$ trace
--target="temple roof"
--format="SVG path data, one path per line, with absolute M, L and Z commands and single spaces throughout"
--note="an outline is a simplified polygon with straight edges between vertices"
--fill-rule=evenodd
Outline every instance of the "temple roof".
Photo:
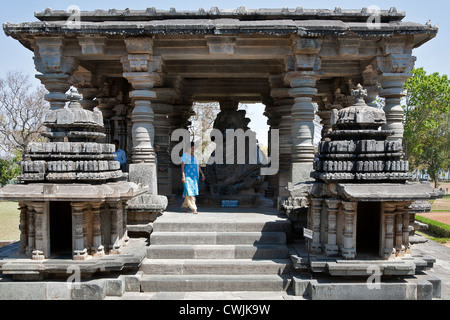
M 235 9 L 220 9 L 214 7 L 209 10 L 200 9 L 195 11 L 178 11 L 174 8 L 166 11 L 149 8 L 145 10 L 119 10 L 115 9 L 88 11 L 68 11 L 47 9 L 43 12 L 35 13 L 35 17 L 41 22 L 29 22 L 17 24 L 7 23 L 3 25 L 6 34 L 20 40 L 25 33 L 31 36 L 42 36 L 54 34 L 66 35 L 93 34 L 115 36 L 127 36 L 164 34 L 212 34 L 216 35 L 237 34 L 258 34 L 281 35 L 296 34 L 306 36 L 392 36 L 396 34 L 415 35 L 414 48 L 433 38 L 439 29 L 430 25 L 401 21 L 406 17 L 405 12 L 395 9 L 374 11 L 369 7 L 353 10 L 344 10 L 338 7 L 333 10 L 321 9 L 304 9 L 300 7 L 293 9 L 286 8 L 278 9 L 249 9 L 242 7 Z M 74 28 L 70 23 L 79 22 L 80 28 Z M 375 27 L 374 22 L 380 23 Z
M 157 20 L 180 19 L 227 19 L 250 20 L 283 20 L 287 19 L 298 20 L 340 20 L 344 22 L 366 22 L 374 13 L 373 9 L 366 7 L 360 9 L 344 10 L 338 7 L 333 10 L 323 9 L 305 9 L 301 7 L 293 8 L 267 9 L 249 9 L 241 6 L 236 9 L 220 9 L 217 7 L 213 7 L 209 10 L 201 9 L 194 11 L 177 11 L 176 8 L 172 8 L 168 11 L 162 10 L 158 10 L 152 7 L 145 10 L 132 10 L 128 9 L 120 10 L 116 9 L 88 11 L 80 11 L 81 20 L 94 22 L 115 21 L 144 21 Z M 36 18 L 42 21 L 54 21 L 67 20 L 72 14 L 71 12 L 47 8 L 46 10 L 35 14 Z M 405 16 L 405 12 L 399 11 L 394 7 L 387 10 L 379 10 L 381 21 L 385 23 L 397 21 L 401 21 Z
M 332 10 L 295 8 L 267 9 L 248 9 L 244 7 L 223 10 L 216 7 L 207 10 L 179 11 L 174 8 L 165 11 L 152 8 L 142 10 L 116 9 L 88 11 L 81 11 L 75 6 L 69 11 L 48 9 L 35 15 L 37 21 L 20 23 L 5 23 L 3 27 L 5 34 L 19 41 L 22 45 L 35 53 L 37 70 L 42 73 L 45 67 L 41 62 L 40 46 L 49 57 L 73 58 L 80 65 L 74 79 L 82 85 L 101 87 L 105 81 L 97 76 L 109 79 L 119 85 L 124 78 L 124 57 L 139 52 L 152 54 L 152 67 L 159 78 L 155 80 L 155 88 L 161 87 L 175 89 L 170 92 L 172 104 L 184 104 L 193 101 L 215 101 L 230 97 L 243 102 L 259 102 L 268 97 L 273 97 L 277 102 L 290 97 L 287 90 L 289 78 L 285 76 L 288 71 L 294 71 L 298 62 L 305 69 L 317 71 L 318 79 L 316 101 L 331 103 L 348 93 L 348 78 L 354 83 L 366 83 L 373 74 L 394 72 L 407 74 L 413 66 L 412 50 L 434 38 L 439 30 L 429 23 L 425 24 L 403 21 L 406 14 L 394 8 L 374 12 L 372 7 L 353 10 L 336 9 Z M 294 56 L 303 54 L 318 56 L 315 61 L 296 61 Z M 134 49 L 133 41 L 140 43 Z M 157 97 L 161 97 L 161 92 L 157 92 Z

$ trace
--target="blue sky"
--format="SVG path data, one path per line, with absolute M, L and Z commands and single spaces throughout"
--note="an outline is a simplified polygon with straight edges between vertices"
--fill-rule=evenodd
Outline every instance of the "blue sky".
M 396 7 L 398 11 L 406 11 L 406 18 L 402 21 L 410 21 L 424 24 L 430 19 L 433 25 L 439 24 L 439 32 L 436 38 L 417 49 L 413 53 L 417 58 L 416 67 L 424 67 L 428 73 L 437 72 L 450 75 L 450 65 L 448 57 L 450 46 L 450 20 L 448 16 L 450 9 L 450 1 L 435 1 L 414 0 L 404 1 L 381 1 L 377 0 L 361 1 L 318 0 L 314 1 L 296 1 L 290 0 L 280 1 L 266 0 L 212 1 L 202 0 L 180 1 L 167 1 L 158 0 L 154 1 L 122 0 L 93 1 L 77 0 L 17 0 L 15 1 L 2 1 L 0 5 L 0 19 L 1 23 L 10 22 L 15 23 L 36 21 L 33 12 L 42 12 L 46 7 L 56 10 L 66 10 L 69 6 L 76 5 L 83 11 L 114 8 L 119 9 L 144 9 L 148 7 L 154 7 L 161 10 L 169 10 L 172 6 L 179 10 L 197 10 L 201 8 L 208 10 L 215 6 L 221 9 L 232 9 L 242 6 L 250 9 L 267 8 L 295 8 L 301 5 L 304 9 L 333 9 L 338 6 L 344 9 L 359 9 L 373 5 L 379 6 L 382 10 L 387 10 L 391 7 Z M 7 36 L 1 30 L 0 35 L 0 78 L 4 78 L 8 71 L 21 70 L 33 77 L 36 74 L 32 57 L 32 53 L 23 47 L 15 40 Z

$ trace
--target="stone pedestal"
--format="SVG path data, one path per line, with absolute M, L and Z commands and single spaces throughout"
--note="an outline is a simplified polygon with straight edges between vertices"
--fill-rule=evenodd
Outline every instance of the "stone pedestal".
M 150 194 L 157 195 L 158 193 L 157 186 L 158 188 L 157 179 L 157 165 L 153 163 L 145 163 L 143 164 L 133 163 L 129 165 L 129 181 L 135 183 L 144 187 L 148 187 L 148 193 Z

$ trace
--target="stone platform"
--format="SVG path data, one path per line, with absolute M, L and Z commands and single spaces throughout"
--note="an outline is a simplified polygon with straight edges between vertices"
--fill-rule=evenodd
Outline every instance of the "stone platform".
M 139 268 L 146 254 L 148 243 L 147 239 L 143 238 L 131 238 L 128 242 L 127 246 L 122 247 L 120 254 L 108 255 L 97 258 L 92 257 L 85 260 L 72 260 L 71 255 L 63 256 L 56 255 L 44 260 L 33 260 L 23 254 L 18 253 L 18 242 L 9 245 L 0 249 L 0 270 L 3 276 L 8 276 L 10 279 L 20 281 L 42 281 L 48 279 L 61 279 L 66 280 L 77 270 L 82 280 L 90 279 L 96 275 L 123 272 L 136 272 Z M 2 282 L 0 280 L 0 292 L 2 291 L 1 286 Z
M 431 241 L 411 245 L 412 256 L 392 261 L 360 259 L 349 261 L 333 258 L 320 262 L 317 256 L 310 255 L 314 271 L 306 274 L 304 243 L 293 235 L 291 222 L 272 208 L 254 209 L 252 213 L 248 209 L 224 208 L 200 208 L 198 215 L 187 213 L 178 208 L 169 208 L 152 225 L 153 231 L 149 243 L 143 239 L 130 238 L 129 252 L 123 252 L 123 256 L 110 256 L 101 262 L 112 265 L 122 258 L 133 259 L 132 251 L 139 247 L 141 262 L 137 269 L 118 272 L 117 266 L 102 275 L 98 274 L 88 279 L 82 278 L 80 283 L 68 283 L 63 279 L 57 279 L 12 281 L 12 277 L 5 275 L 0 276 L 0 299 L 83 300 L 148 300 L 223 300 L 316 300 L 407 299 L 411 300 L 450 299 L 450 249 Z M 377 263 L 386 276 L 381 276 L 380 289 L 370 290 L 367 285 L 367 265 Z M 4 259 L 15 254 L 17 243 L 0 249 L 3 266 L 7 263 L 13 266 L 13 260 Z M 32 264 L 30 268 L 57 267 L 56 263 L 44 261 L 39 264 Z M 389 276 L 387 270 L 402 270 L 403 275 Z M 95 261 L 90 259 L 78 263 L 82 266 Z M 329 271 L 336 274 L 340 275 L 331 276 Z

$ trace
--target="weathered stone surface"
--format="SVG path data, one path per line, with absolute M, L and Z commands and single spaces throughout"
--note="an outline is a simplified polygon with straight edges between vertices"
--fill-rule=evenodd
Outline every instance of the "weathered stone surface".
M 72 300 L 102 300 L 106 297 L 107 285 L 107 281 L 103 280 L 95 280 L 82 283 L 72 289 Z

